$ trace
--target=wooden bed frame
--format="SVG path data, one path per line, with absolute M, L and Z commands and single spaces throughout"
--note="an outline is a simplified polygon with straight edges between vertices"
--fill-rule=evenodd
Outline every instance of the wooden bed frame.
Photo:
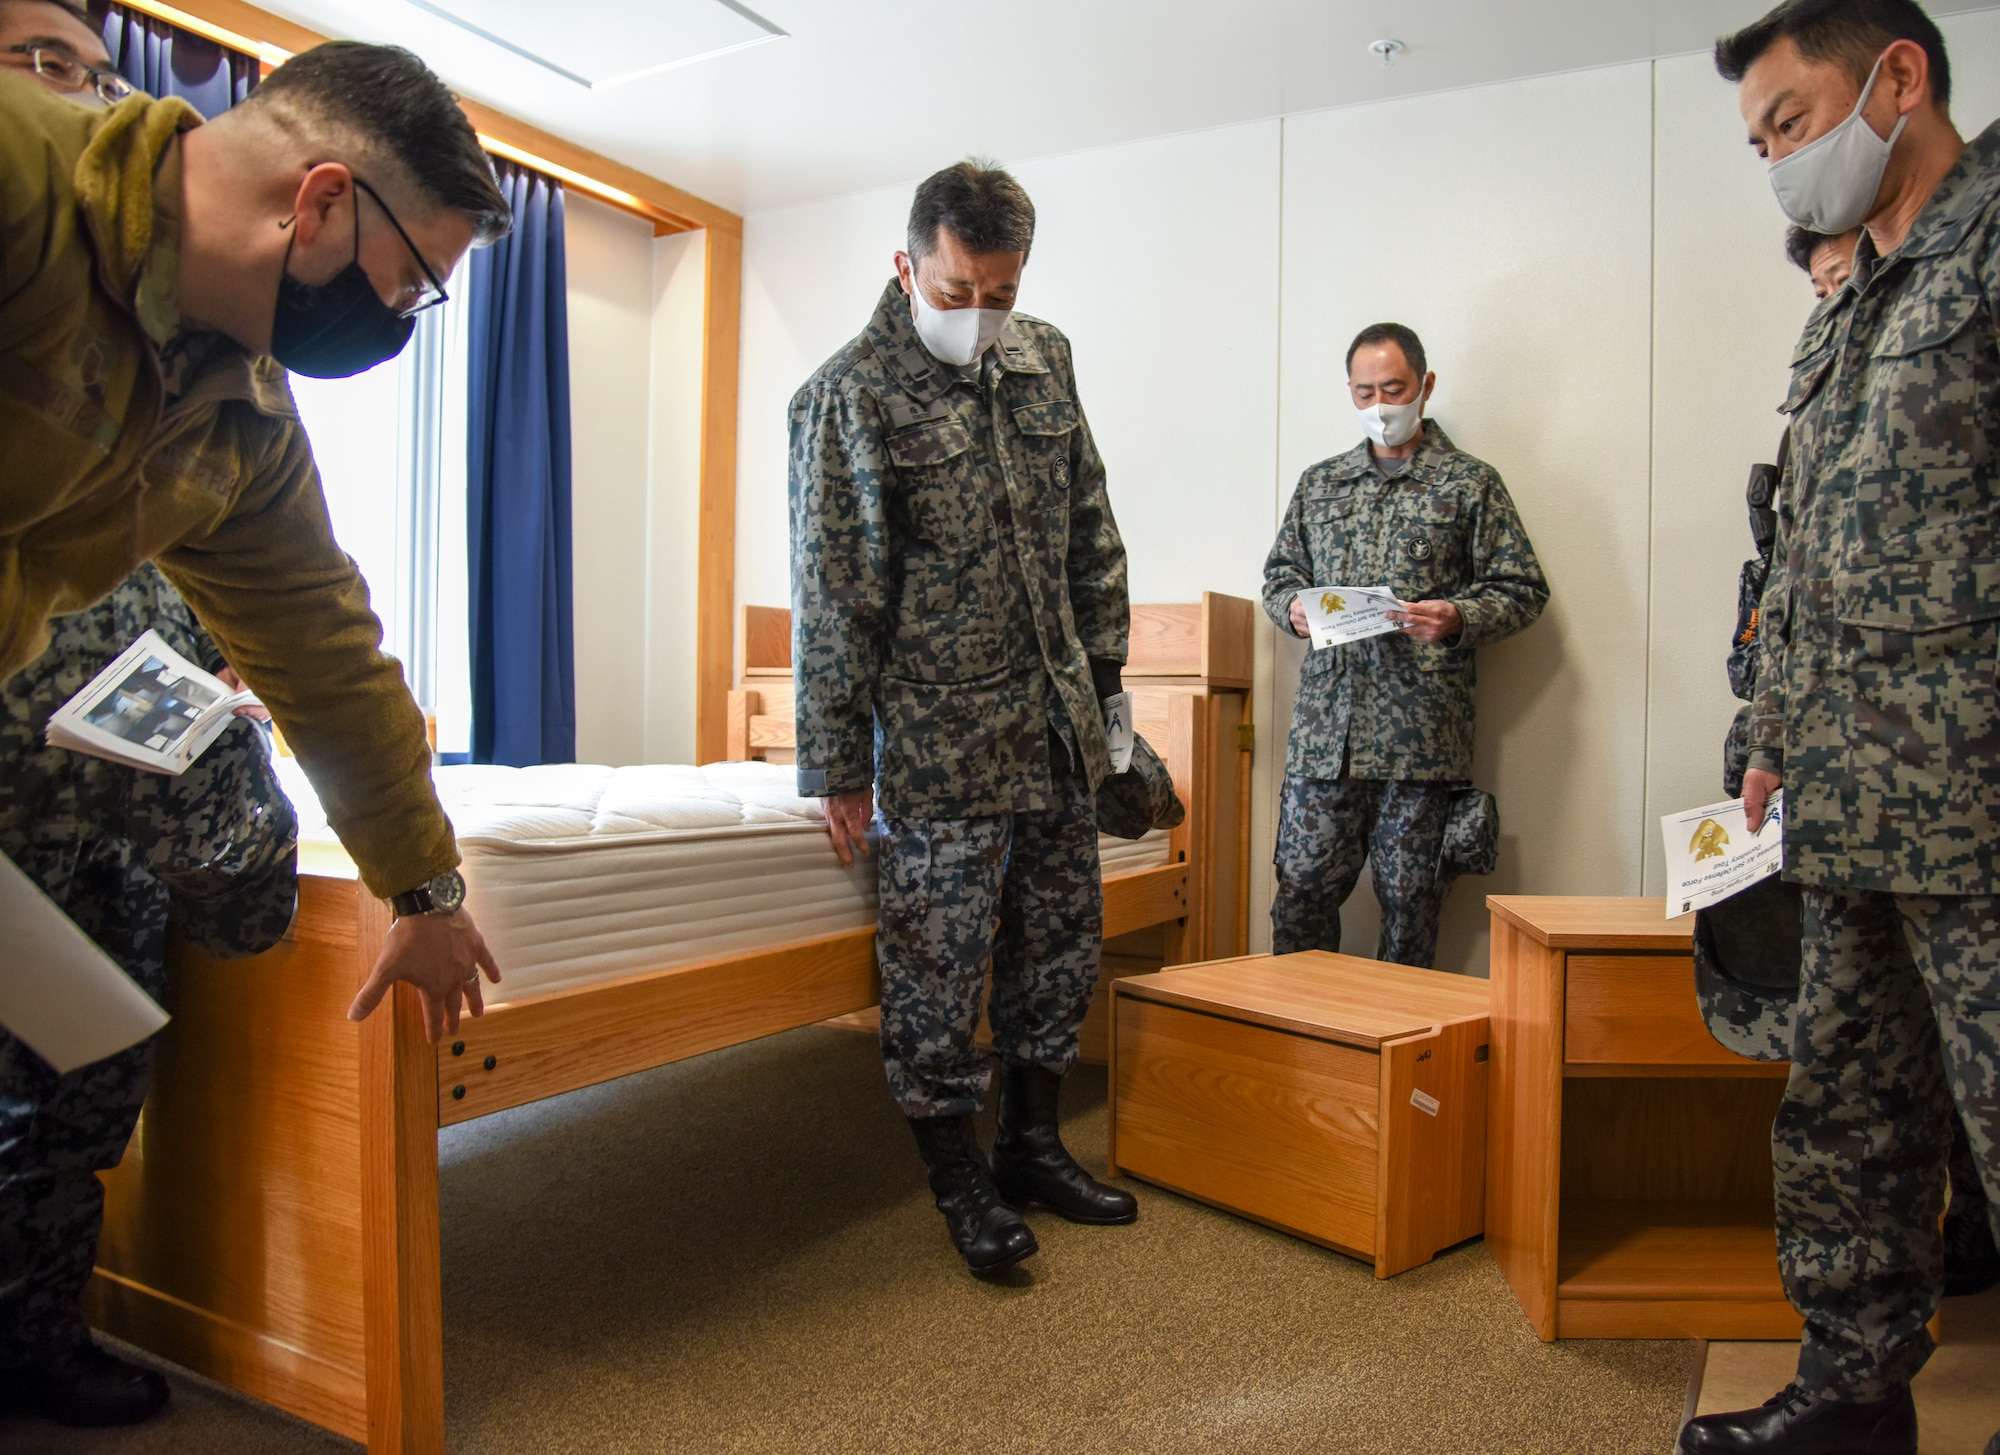
M 871 930 L 850 931 L 738 956 L 642 973 L 490 1009 L 437 1048 L 427 1044 L 416 992 L 404 985 L 360 1026 L 344 1016 L 392 921 L 388 907 L 363 890 L 343 855 L 303 853 L 298 917 L 283 943 L 254 959 L 218 962 L 176 945 L 169 1009 L 153 1091 L 122 1165 L 105 1176 L 108 1205 L 89 1314 L 102 1329 L 388 1455 L 443 1455 L 444 1422 L 437 1137 L 440 1127 L 870 1007 L 878 1000 Z M 1191 813 L 1174 838 L 1174 863 L 1107 880 L 1107 934 L 1148 937 L 1155 952 L 1131 967 L 1108 945 L 1107 974 L 1241 952 L 1247 906 L 1248 695 L 1253 619 L 1251 602 L 1210 595 L 1200 605 L 1135 608 L 1131 682 L 1140 697 L 1141 731 L 1162 746 Z M 778 752 L 770 708 L 790 692 L 769 667 L 770 616 L 750 613 L 761 634 L 750 639 L 731 717 Z

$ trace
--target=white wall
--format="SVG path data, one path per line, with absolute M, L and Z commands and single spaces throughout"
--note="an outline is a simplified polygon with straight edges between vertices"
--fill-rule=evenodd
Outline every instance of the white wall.
M 651 474 L 644 537 L 648 565 L 642 653 L 647 667 L 642 752 L 627 761 L 694 763 L 702 364 L 706 235 L 698 232 L 664 236 L 652 242 L 651 419 Z M 641 644 L 627 623 L 628 650 Z
M 1110 469 L 1110 490 L 1130 552 L 1135 600 L 1193 600 L 1205 588 L 1254 596 L 1279 512 L 1302 468 L 1358 440 L 1342 385 L 1344 344 L 1364 324 L 1395 317 L 1423 333 L 1440 380 L 1433 411 L 1460 446 L 1493 462 L 1509 483 L 1555 593 L 1540 624 L 1481 655 L 1476 774 L 1502 800 L 1502 868 L 1460 885 L 1448 910 L 1439 964 L 1484 973 L 1484 893 L 1659 893 L 1658 814 L 1720 795 L 1720 739 L 1733 711 L 1721 665 L 1733 616 L 1735 569 L 1750 548 L 1740 493 L 1749 462 L 1772 455 L 1789 348 L 1812 301 L 1805 280 L 1782 260 L 1783 222 L 1735 112 L 1735 95 L 1701 55 L 1373 104 L 1016 164 L 1041 216 L 1022 306 L 1063 326 L 1075 339 L 1080 392 Z M 911 190 L 905 185 L 747 218 L 738 542 L 738 601 L 786 602 L 785 402 L 813 368 L 862 328 L 888 274 Z M 1300 648 L 1271 630 L 1261 639 L 1252 944 L 1267 943 L 1275 796 Z M 2000 12 L 1944 19 L 1968 133 L 2000 111 Z M 1347 949 L 1372 953 L 1376 914 L 1365 884 L 1346 912 Z
M 645 678 L 633 669 L 633 647 L 646 612 L 648 483 L 650 471 L 649 386 L 653 306 L 653 235 L 649 223 L 569 189 L 565 199 L 565 239 L 568 280 L 572 447 L 573 586 L 578 761 L 625 764 L 644 760 Z
M 578 761 L 616 764 L 694 761 L 693 705 L 704 235 L 696 232 L 655 239 L 650 223 L 571 190 L 565 198 L 573 461 L 573 584 Z
M 1480 654 L 1475 779 L 1499 795 L 1503 832 L 1501 872 L 1455 893 L 1448 907 L 1440 964 L 1484 963 L 1484 892 L 1623 893 L 1637 888 L 1643 755 L 1648 381 L 1650 66 L 1643 64 L 1314 114 L 1286 123 L 1281 459 L 1285 492 L 1308 465 L 1360 442 L 1345 384 L 1344 345 L 1362 325 L 1391 318 L 1419 331 L 1439 381 L 1430 410 L 1458 446 L 1494 464 L 1506 481 L 1552 585 L 1552 602 L 1536 627 Z M 1343 949 L 1371 955 L 1376 935 L 1369 895 L 1350 904 Z M 1286 672 L 1266 722 L 1289 721 L 1292 677 Z M 1280 661 L 1296 664 L 1304 644 L 1286 640 Z

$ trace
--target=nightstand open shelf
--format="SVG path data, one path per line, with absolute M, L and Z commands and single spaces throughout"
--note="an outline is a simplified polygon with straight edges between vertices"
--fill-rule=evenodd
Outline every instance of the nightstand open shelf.
M 1541 1337 L 1793 1338 L 1801 1326 L 1778 1281 L 1772 1214 L 1769 1132 L 1789 1068 L 1737 1058 L 1710 1038 L 1694 1001 L 1690 921 L 1668 922 L 1660 900 L 1493 898 L 1492 1081 L 1487 1219 L 1488 1246 Z

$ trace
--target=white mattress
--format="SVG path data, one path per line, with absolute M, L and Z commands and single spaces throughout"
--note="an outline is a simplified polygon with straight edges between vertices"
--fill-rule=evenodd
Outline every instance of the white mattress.
M 437 788 L 459 838 L 470 905 L 506 977 L 492 999 L 512 1002 L 620 976 L 786 944 L 875 924 L 876 892 L 873 861 L 843 869 L 827 838 L 820 801 L 796 796 L 792 768 L 743 761 L 698 767 L 659 765 L 620 768 L 575 764 L 533 767 L 449 766 L 435 770 Z M 1100 854 L 1106 877 L 1168 863 L 1168 834 L 1160 830 L 1138 841 L 1101 837 Z M 316 797 L 293 759 L 279 759 L 279 775 L 299 814 L 302 839 L 324 843 L 333 841 Z

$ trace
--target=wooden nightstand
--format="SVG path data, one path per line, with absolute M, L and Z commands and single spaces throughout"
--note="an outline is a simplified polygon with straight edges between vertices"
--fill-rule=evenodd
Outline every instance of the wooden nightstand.
M 1491 1081 L 1486 1220 L 1487 1245 L 1542 1339 L 1584 1337 L 1787 1339 L 1797 1337 L 1802 1321 L 1783 1296 L 1776 1260 L 1769 1133 L 1789 1066 L 1744 1060 L 1714 1042 L 1700 1016 L 1693 987 L 1692 916 L 1668 921 L 1660 899 L 1491 897 Z

